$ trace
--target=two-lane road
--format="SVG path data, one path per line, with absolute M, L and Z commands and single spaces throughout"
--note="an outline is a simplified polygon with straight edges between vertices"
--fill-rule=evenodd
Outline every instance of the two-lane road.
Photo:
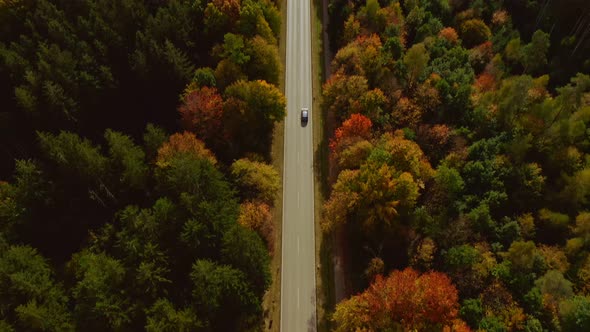
M 312 128 L 313 124 L 311 66 L 311 39 L 310 0 L 287 0 L 286 88 L 287 106 L 287 116 L 285 120 L 284 147 L 283 200 L 281 297 L 281 331 L 288 332 L 316 331 L 316 299 L 315 264 L 314 207 Z M 301 124 L 301 108 L 309 108 L 309 121 L 306 127 Z

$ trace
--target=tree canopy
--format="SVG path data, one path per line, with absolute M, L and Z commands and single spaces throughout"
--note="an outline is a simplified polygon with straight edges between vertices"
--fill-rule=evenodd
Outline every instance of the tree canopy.
M 281 68 L 278 44 L 282 22 L 275 0 L 156 1 L 120 0 L 27 1 L 0 1 L 0 243 L 0 331 L 255 331 L 263 326 L 262 297 L 271 283 L 270 258 L 276 247 L 275 221 L 271 212 L 280 186 L 279 173 L 270 164 L 270 139 L 275 124 L 284 118 L 286 101 L 278 86 Z
M 323 208 L 321 227 L 330 236 L 335 234 L 344 256 L 345 293 L 350 297 L 337 304 L 333 315 L 336 331 L 389 329 L 503 331 L 576 331 L 584 328 L 590 266 L 588 257 L 589 165 L 590 81 L 588 5 L 582 1 L 569 1 L 566 6 L 552 1 L 354 1 L 330 0 L 328 35 L 334 58 L 322 91 L 328 131 L 329 150 L 327 183 L 330 189 Z M 446 275 L 457 290 L 457 315 L 445 320 L 443 313 L 437 312 L 438 326 L 414 325 L 411 314 L 424 313 L 406 302 L 398 312 L 373 299 L 381 295 L 384 302 L 393 303 L 403 296 L 388 296 L 387 282 L 406 268 L 414 269 L 417 276 L 432 272 Z M 413 292 L 410 298 L 418 300 L 420 292 L 406 284 Z M 383 273 L 391 277 L 374 277 Z

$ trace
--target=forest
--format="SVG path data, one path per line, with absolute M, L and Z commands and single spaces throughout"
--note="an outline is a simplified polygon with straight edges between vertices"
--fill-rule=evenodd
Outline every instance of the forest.
M 270 264 L 277 236 L 271 212 L 281 185 L 280 172 L 271 165 L 270 148 L 274 126 L 284 118 L 286 101 L 278 86 L 282 71 L 278 45 L 282 23 L 276 0 L 0 0 L 0 305 L 0 331 L 256 331 L 261 329 L 262 299 L 271 282 Z M 343 239 L 348 297 L 336 305 L 328 318 L 334 331 L 590 331 L 590 5 L 584 0 L 328 0 L 330 21 L 327 26 L 332 50 L 331 75 L 321 88 L 329 139 L 328 181 L 332 189 L 322 209 L 322 232 Z
M 269 164 L 273 125 L 284 118 L 286 99 L 277 86 L 282 66 L 277 45 L 282 23 L 276 2 L 269 0 L 79 0 L 1 0 L 0 5 L 0 231 L 0 331 L 260 331 L 262 315 L 262 297 L 271 282 L 269 263 L 274 251 L 276 234 L 270 212 L 281 184 L 278 170 Z
M 590 4 L 583 0 L 489 0 L 329 0 L 329 31 L 332 52 L 331 75 L 323 85 L 323 107 L 327 114 L 330 156 L 328 178 L 332 190 L 323 207 L 322 230 L 342 238 L 347 259 L 347 298 L 338 303 L 330 317 L 334 331 L 590 331 Z

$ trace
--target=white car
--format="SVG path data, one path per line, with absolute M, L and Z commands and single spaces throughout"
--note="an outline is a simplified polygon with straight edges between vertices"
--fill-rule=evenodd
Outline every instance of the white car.
M 305 126 L 308 122 L 308 115 L 309 111 L 308 108 L 302 108 L 301 111 L 301 120 L 302 126 Z

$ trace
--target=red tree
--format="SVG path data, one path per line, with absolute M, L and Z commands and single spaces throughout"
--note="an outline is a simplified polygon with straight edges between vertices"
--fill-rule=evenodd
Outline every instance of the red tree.
M 210 143 L 212 138 L 218 136 L 221 131 L 223 108 L 223 100 L 216 88 L 201 87 L 187 93 L 179 110 L 184 128 L 195 132 L 197 136 Z
M 371 133 L 372 123 L 370 119 L 363 115 L 359 114 L 352 114 L 349 119 L 345 120 L 340 127 L 336 129 L 334 136 L 330 142 L 330 147 L 332 152 L 335 153 L 344 141 L 353 137 L 356 137 L 367 140 L 371 137 Z
M 421 275 L 410 267 L 402 271 L 394 271 L 386 278 L 378 276 L 365 292 L 341 303 L 337 306 L 334 318 L 338 325 L 362 329 L 366 328 L 377 331 L 389 327 L 396 323 L 401 325 L 406 330 L 428 330 L 436 326 L 454 326 L 461 325 L 456 319 L 458 311 L 458 294 L 456 288 L 445 274 L 438 272 L 428 272 Z M 357 317 L 365 317 L 359 321 Z
M 496 84 L 496 82 L 494 76 L 489 73 L 485 72 L 481 74 L 480 74 L 476 80 L 474 84 L 475 87 L 478 91 L 483 92 L 487 92 L 493 90 Z

